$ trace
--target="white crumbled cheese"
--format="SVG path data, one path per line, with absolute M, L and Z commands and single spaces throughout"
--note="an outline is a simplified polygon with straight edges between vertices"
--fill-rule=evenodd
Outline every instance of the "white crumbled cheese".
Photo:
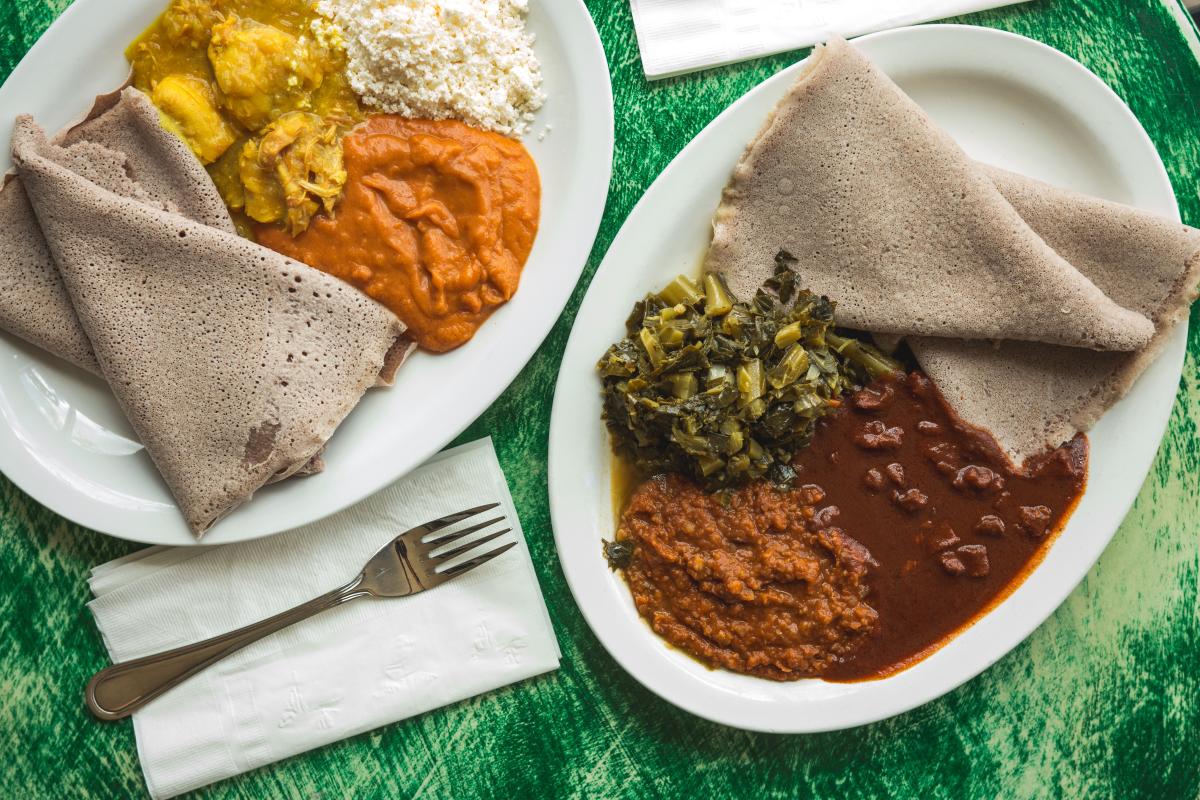
M 338 25 L 328 18 L 318 18 L 313 21 L 312 29 L 318 44 L 331 50 L 344 51 L 345 45 L 343 32 Z
M 337 26 L 344 37 L 349 83 L 367 105 L 411 118 L 455 119 L 506 135 L 525 135 L 543 101 L 541 68 L 532 49 L 534 38 L 523 28 L 529 0 L 319 0 L 317 10 Z M 313 29 L 323 38 L 329 36 L 328 27 L 316 22 Z

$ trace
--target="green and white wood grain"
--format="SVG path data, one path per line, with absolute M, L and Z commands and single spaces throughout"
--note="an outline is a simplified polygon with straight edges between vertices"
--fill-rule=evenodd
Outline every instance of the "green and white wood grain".
M 565 659 L 559 672 L 359 737 L 202 791 L 213 798 L 726 797 L 1043 797 L 1200 798 L 1200 435 L 1200 312 L 1193 311 L 1188 357 L 1169 431 L 1137 503 L 1098 565 L 1056 614 L 1020 647 L 978 678 L 944 698 L 900 717 L 856 730 L 812 736 L 757 735 L 724 728 L 682 713 L 647 692 L 612 661 L 588 630 L 565 585 L 552 544 L 546 489 L 547 434 L 554 377 L 587 277 L 548 339 L 509 390 L 460 439 L 492 434 L 524 524 Z M 107 662 L 86 606 L 88 568 L 135 547 L 85 531 L 44 510 L 0 477 L 0 797 L 135 797 L 144 793 L 130 725 L 99 725 L 87 715 L 80 695 L 87 676 Z M 1087 64 L 1129 103 L 1156 144 L 1174 183 L 1185 222 L 1200 226 L 1200 38 L 1179 0 L 1037 0 L 960 20 L 1011 30 L 1046 42 Z M 627 0 L 588 0 L 611 65 L 617 113 L 616 164 L 604 221 L 586 273 L 588 278 L 636 200 L 683 145 L 735 98 L 804 54 L 797 52 L 649 85 L 642 77 Z M 4 77 L 70 0 L 3 0 L 0 4 L 0 78 Z

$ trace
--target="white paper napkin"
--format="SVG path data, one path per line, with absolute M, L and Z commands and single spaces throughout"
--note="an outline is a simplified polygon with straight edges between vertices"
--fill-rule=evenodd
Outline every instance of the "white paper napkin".
M 445 452 L 382 492 L 333 517 L 286 534 L 250 542 L 209 547 L 149 548 L 96 568 L 89 583 L 96 599 L 89 603 L 113 661 L 123 661 L 192 642 L 265 618 L 345 583 L 359 571 L 370 556 L 399 532 L 443 515 L 488 502 L 499 502 L 519 546 L 459 579 L 406 599 L 361 599 L 326 612 L 247 647 L 156 700 L 132 717 L 140 759 L 151 797 L 166 798 L 359 733 L 558 668 L 560 654 L 510 494 L 489 438 Z
M 630 0 L 644 72 L 651 80 L 817 44 L 835 36 L 850 37 L 881 30 L 940 19 L 976 11 L 1018 3 L 1025 0 Z

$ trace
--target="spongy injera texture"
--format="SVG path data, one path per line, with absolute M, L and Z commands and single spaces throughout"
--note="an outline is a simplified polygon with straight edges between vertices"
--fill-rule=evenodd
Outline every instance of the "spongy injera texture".
M 30 118 L 20 118 L 13 135 L 15 162 L 66 288 L 106 379 L 197 536 L 272 479 L 297 472 L 313 457 L 377 377 L 403 326 L 392 313 L 345 283 L 236 236 L 148 203 L 108 191 L 70 168 L 71 154 L 48 142 Z
M 1148 316 L 1156 327 L 1151 343 L 1134 353 L 1107 353 L 1029 342 L 1006 341 L 997 343 L 916 337 L 908 341 L 920 364 L 963 418 L 992 432 L 1011 457 L 1018 462 L 1090 428 L 1106 410 L 1126 394 L 1141 373 L 1159 355 L 1176 324 L 1186 317 L 1200 280 L 1200 230 L 1131 207 L 1094 198 L 991 167 L 981 167 L 1007 199 L 1044 240 L 1118 303 Z
M 814 52 L 811 64 L 778 105 L 736 167 L 713 220 L 713 240 L 706 267 L 723 273 L 737 295 L 749 298 L 772 272 L 775 253 L 783 248 L 796 256 L 803 285 L 838 300 L 837 319 L 841 325 L 882 333 L 982 339 L 1027 339 L 1106 350 L 1131 351 L 1148 343 L 1154 327 L 1143 315 L 1119 306 L 1038 237 L 948 135 L 940 129 L 892 81 L 845 41 L 835 40 Z
M 99 373 L 99 368 L 87 338 L 80 326 L 20 179 L 12 176 L 0 191 L 0 328 L 65 360 L 93 373 Z
M 157 111 L 144 94 L 132 88 L 99 97 L 86 119 L 55 138 L 64 148 L 60 154 L 71 169 L 107 190 L 175 211 L 197 221 L 231 233 L 236 229 L 214 185 L 185 144 L 160 126 Z M 10 176 L 0 193 L 0 328 L 95 374 L 100 370 L 68 297 L 19 176 Z

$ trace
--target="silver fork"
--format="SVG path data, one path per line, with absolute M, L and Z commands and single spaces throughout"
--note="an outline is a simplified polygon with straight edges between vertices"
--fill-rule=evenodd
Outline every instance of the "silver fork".
M 436 587 L 495 558 L 515 545 L 513 541 L 442 569 L 445 564 L 511 531 L 508 527 L 440 552 L 440 548 L 505 520 L 502 515 L 451 533 L 432 534 L 499 506 L 493 502 L 445 516 L 403 532 L 376 553 L 356 578 L 340 587 L 289 610 L 251 625 L 193 644 L 110 666 L 91 677 L 85 692 L 86 703 L 93 714 L 104 721 L 126 718 L 154 699 L 218 661 L 252 643 L 311 616 L 360 597 L 404 597 Z

